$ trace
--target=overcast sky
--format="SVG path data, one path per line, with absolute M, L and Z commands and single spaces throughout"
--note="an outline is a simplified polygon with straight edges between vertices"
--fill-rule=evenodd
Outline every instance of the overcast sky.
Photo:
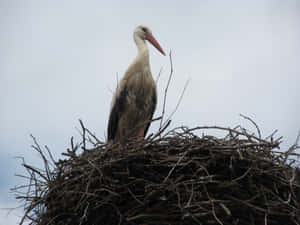
M 172 127 L 183 125 L 190 126 L 207 125 L 234 126 L 240 124 L 249 129 L 255 130 L 249 122 L 242 119 L 239 115 L 241 113 L 250 117 L 260 126 L 263 136 L 267 136 L 278 128 L 278 136 L 284 136 L 281 150 L 286 150 L 295 140 L 300 127 L 300 0 L 209 1 L 205 0 L 185 1 L 88 1 L 71 1 L 57 0 L 45 1 L 23 0 L 1 0 L 0 5 L 0 140 L 1 145 L 0 156 L 0 208 L 17 207 L 18 203 L 8 189 L 25 181 L 15 177 L 14 173 L 24 173 L 16 156 L 24 156 L 26 160 L 40 166 L 38 155 L 29 148 L 32 143 L 29 134 L 36 136 L 41 145 L 48 145 L 57 159 L 68 146 L 70 137 L 77 135 L 78 119 L 82 119 L 88 128 L 96 133 L 104 141 L 111 98 L 116 85 L 116 76 L 121 77 L 136 55 L 137 51 L 132 36 L 133 31 L 137 25 L 144 24 L 151 28 L 154 35 L 166 52 L 172 50 L 174 69 L 174 74 L 167 101 L 167 115 L 173 111 L 185 82 L 191 80 L 179 108 L 173 117 Z M 170 61 L 149 45 L 152 73 L 155 78 L 163 67 L 158 86 L 159 97 L 157 116 L 161 111 L 164 89 L 170 70 Z M 15 225 L 22 214 L 22 210 L 17 210 L 7 215 L 7 211 L 0 209 L 0 224 Z M 155 123 L 150 131 L 158 127 Z

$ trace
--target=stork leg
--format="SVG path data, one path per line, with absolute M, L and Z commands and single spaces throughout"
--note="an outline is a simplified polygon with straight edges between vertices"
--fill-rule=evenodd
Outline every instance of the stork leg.
M 137 140 L 140 141 L 143 139 L 144 135 L 144 130 L 142 127 L 138 132 Z

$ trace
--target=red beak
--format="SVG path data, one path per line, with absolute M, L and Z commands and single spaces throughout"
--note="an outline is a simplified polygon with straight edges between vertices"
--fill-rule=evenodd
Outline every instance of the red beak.
M 146 38 L 146 40 L 147 40 L 159 51 L 164 55 L 166 55 L 163 50 L 159 44 L 153 36 L 152 34 L 148 34 Z

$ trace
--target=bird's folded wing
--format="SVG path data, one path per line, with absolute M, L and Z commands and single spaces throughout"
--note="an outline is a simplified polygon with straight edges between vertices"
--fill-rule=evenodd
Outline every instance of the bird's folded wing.
M 112 105 L 109 118 L 108 129 L 108 140 L 113 140 L 115 137 L 117 132 L 119 120 L 121 116 L 124 111 L 124 105 L 126 100 L 127 92 L 126 87 L 124 87 L 119 93 L 119 95 L 117 92 L 112 103 Z

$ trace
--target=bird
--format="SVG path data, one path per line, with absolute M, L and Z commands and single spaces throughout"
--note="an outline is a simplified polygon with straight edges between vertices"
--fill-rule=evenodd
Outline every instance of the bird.
M 126 144 L 127 141 L 134 138 L 139 141 L 144 138 L 149 128 L 157 103 L 157 95 L 156 84 L 152 76 L 149 61 L 149 51 L 146 42 L 147 41 L 153 45 L 162 55 L 166 55 L 160 45 L 154 37 L 151 30 L 147 26 L 141 25 L 134 29 L 133 37 L 138 50 L 138 54 L 127 70 L 117 86 L 112 99 L 107 130 L 108 142 L 117 143 L 122 147 Z

